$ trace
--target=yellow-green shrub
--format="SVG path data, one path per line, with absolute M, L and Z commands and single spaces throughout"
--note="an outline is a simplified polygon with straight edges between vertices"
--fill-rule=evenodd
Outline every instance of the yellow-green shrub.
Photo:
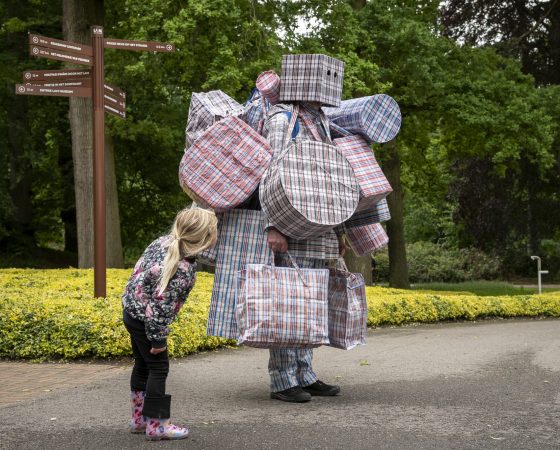
M 108 270 L 107 298 L 93 298 L 93 271 L 72 269 L 54 270 L 7 269 L 0 271 L 0 357 L 21 358 L 51 358 L 112 357 L 131 354 L 128 334 L 123 325 L 120 299 L 130 270 Z M 448 293 L 421 291 L 406 291 L 387 288 L 367 287 L 369 312 L 368 321 L 369 326 L 461 319 L 473 319 L 482 317 L 547 316 L 560 317 L 560 292 L 529 296 L 480 297 L 467 293 Z M 234 342 L 206 336 L 205 331 L 213 278 L 211 274 L 199 273 L 197 283 L 174 324 L 168 342 L 171 356 L 182 356 L 204 349 L 210 349 Z

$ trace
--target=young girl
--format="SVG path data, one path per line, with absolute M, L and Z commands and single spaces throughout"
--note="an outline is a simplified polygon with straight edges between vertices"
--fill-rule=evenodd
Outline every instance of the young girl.
M 170 408 L 171 396 L 165 393 L 166 380 L 169 369 L 169 363 L 166 338 L 169 332 L 168 326 L 172 323 L 195 283 L 195 255 L 214 244 L 216 237 L 216 216 L 211 212 L 198 208 L 181 210 L 177 215 L 170 234 L 162 236 L 149 245 L 137 263 L 129 280 L 122 298 L 124 323 L 131 336 L 131 343 L 135 361 L 131 377 L 131 390 L 132 418 L 130 422 L 130 428 L 133 433 L 145 433 L 148 440 L 181 439 L 188 437 L 188 429 L 175 426 L 170 423 Z

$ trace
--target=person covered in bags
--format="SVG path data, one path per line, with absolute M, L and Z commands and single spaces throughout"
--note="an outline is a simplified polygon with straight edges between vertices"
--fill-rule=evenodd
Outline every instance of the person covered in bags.
M 298 105 L 298 117 L 291 136 L 291 141 L 310 140 L 330 142 L 328 121 L 321 107 L 326 105 L 338 107 L 341 97 L 344 63 L 333 58 L 323 55 L 287 55 L 283 57 L 280 84 L 280 102 L 272 107 L 269 111 L 263 127 L 263 136 L 267 139 L 274 151 L 274 159 L 284 149 L 294 106 Z M 268 368 L 271 382 L 271 398 L 288 402 L 307 402 L 314 396 L 335 396 L 341 391 L 339 386 L 327 384 L 319 379 L 312 366 L 313 352 L 312 348 L 271 348 Z M 338 228 L 320 236 L 302 240 L 298 240 L 288 237 L 269 223 L 266 228 L 268 244 L 275 254 L 275 265 L 283 267 L 292 267 L 287 251 L 301 268 L 321 269 L 334 265 L 339 257 L 344 254 L 345 248 L 344 242 Z
M 130 432 L 135 433 L 145 433 L 148 440 L 181 439 L 188 437 L 188 428 L 179 427 L 170 423 L 170 410 L 171 396 L 166 393 L 166 380 L 169 369 L 169 361 L 167 347 L 168 326 L 172 323 L 193 287 L 196 276 L 196 265 L 194 256 L 215 243 L 217 219 L 213 212 L 197 208 L 180 210 L 175 219 L 170 234 L 159 237 L 148 246 L 136 264 L 126 286 L 122 300 L 124 324 L 130 335 L 134 361 L 130 382 L 131 392 L 132 417 L 130 421 Z

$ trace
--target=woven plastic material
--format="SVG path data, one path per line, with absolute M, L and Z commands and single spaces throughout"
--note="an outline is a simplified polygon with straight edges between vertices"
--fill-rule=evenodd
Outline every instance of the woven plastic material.
M 365 139 L 358 135 L 353 135 L 340 138 L 334 140 L 335 145 L 341 150 L 348 160 L 355 174 L 360 190 L 360 198 L 357 211 L 371 210 L 378 202 L 386 197 L 392 190 L 391 186 L 382 171 L 376 159 L 372 150 Z
M 387 246 L 389 241 L 389 237 L 380 223 L 372 223 L 372 224 L 349 228 L 345 226 L 344 228 L 347 240 L 350 246 L 356 255 L 361 256 L 367 255 L 380 250 Z
M 314 141 L 301 141 L 291 145 L 274 161 L 260 187 L 260 199 L 262 207 L 269 220 L 279 231 L 294 239 L 305 239 L 325 233 L 350 218 L 357 208 L 359 197 L 359 188 L 352 168 L 340 149 L 332 145 Z
M 262 134 L 264 122 L 268 111 L 271 106 L 269 101 L 265 98 L 262 95 L 257 89 L 254 89 L 250 97 L 244 105 L 243 113 L 241 117 L 243 121 L 253 128 L 257 133 Z
M 342 101 L 339 107 L 335 108 L 323 108 L 328 118 L 336 125 L 346 130 L 352 134 L 360 134 L 371 142 L 382 143 L 390 141 L 398 134 L 401 123 L 401 114 L 397 103 L 392 97 L 382 94 L 358 98 Z
M 180 163 L 179 180 L 182 187 L 197 203 L 218 211 L 224 211 L 238 206 L 250 197 L 255 191 L 272 158 L 272 150 L 268 142 L 247 124 L 240 119 L 230 116 L 221 120 L 205 131 L 185 153 Z
M 344 63 L 334 58 L 320 54 L 302 54 L 298 55 L 284 55 L 282 59 L 280 93 L 280 102 L 302 101 L 311 102 L 318 102 L 325 105 L 334 106 L 340 106 L 344 72 Z
M 273 71 L 266 71 L 259 75 L 256 81 L 256 87 L 264 97 L 269 101 L 271 105 L 278 103 L 280 95 L 280 77 Z
M 283 348 L 316 347 L 329 343 L 328 332 L 328 269 L 302 269 L 298 267 L 289 268 L 262 264 L 248 264 L 245 269 L 236 273 L 236 295 L 237 301 L 236 316 L 239 333 L 238 343 L 261 348 Z
M 367 317 L 368 312 L 364 278 L 361 273 L 351 273 L 347 271 L 331 268 L 329 276 L 328 310 L 329 330 L 329 346 L 347 350 L 351 349 L 358 345 L 365 345 Z
M 371 210 L 361 211 L 356 213 L 348 220 L 344 223 L 344 227 L 347 229 L 384 222 L 391 219 L 390 213 L 386 198 L 375 204 Z
M 224 213 L 221 219 L 218 240 L 216 247 L 216 265 L 207 328 L 207 335 L 233 339 L 237 339 L 238 335 L 235 313 L 236 302 L 235 297 L 235 273 L 251 263 L 267 263 L 274 257 L 267 243 L 265 227 L 266 219 L 262 211 L 236 209 Z
M 237 116 L 241 115 L 243 111 L 243 106 L 219 89 L 205 93 L 193 93 L 191 99 L 186 129 L 186 148 L 189 148 L 199 136 L 216 122 L 230 115 Z

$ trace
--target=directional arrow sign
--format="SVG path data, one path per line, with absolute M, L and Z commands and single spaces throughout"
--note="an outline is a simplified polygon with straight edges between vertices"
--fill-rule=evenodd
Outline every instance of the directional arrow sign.
M 171 52 L 175 51 L 175 46 L 170 43 L 165 43 L 146 41 L 125 40 L 105 38 L 104 41 L 104 47 L 137 51 L 146 51 L 167 52 Z
M 104 84 L 105 93 L 111 94 L 115 96 L 117 96 L 123 99 L 126 99 L 126 95 L 124 91 L 116 86 L 108 84 Z
M 51 87 L 86 87 L 91 88 L 91 80 L 87 79 L 77 79 L 75 80 L 71 80 L 55 82 L 49 81 L 40 81 L 26 82 L 25 84 L 26 86 L 30 85 L 34 86 Z
M 32 45 L 30 48 L 30 54 L 34 56 L 50 59 L 87 65 L 92 66 L 93 64 L 93 58 L 89 56 L 69 53 L 57 50 Z
M 93 50 L 91 46 L 89 46 L 72 42 L 55 39 L 52 38 L 34 34 L 29 34 L 29 43 L 32 47 L 34 45 L 53 49 L 71 52 L 89 56 L 93 56 Z
M 23 95 L 32 95 L 53 96 L 76 97 L 92 97 L 92 89 L 85 87 L 48 87 L 32 85 L 24 85 L 18 84 L 16 87 L 16 94 Z
M 106 104 L 104 104 L 104 108 L 106 112 L 110 113 L 120 118 L 126 118 L 126 113 L 123 109 L 122 111 L 110 105 Z
M 63 70 L 32 70 L 23 72 L 23 81 L 30 81 L 30 82 L 51 80 L 56 81 L 60 80 L 67 81 L 67 79 L 76 79 L 91 78 L 91 69 L 65 69 Z
M 104 104 L 109 105 L 120 110 L 124 111 L 126 107 L 126 103 L 122 100 L 106 92 L 104 94 Z

